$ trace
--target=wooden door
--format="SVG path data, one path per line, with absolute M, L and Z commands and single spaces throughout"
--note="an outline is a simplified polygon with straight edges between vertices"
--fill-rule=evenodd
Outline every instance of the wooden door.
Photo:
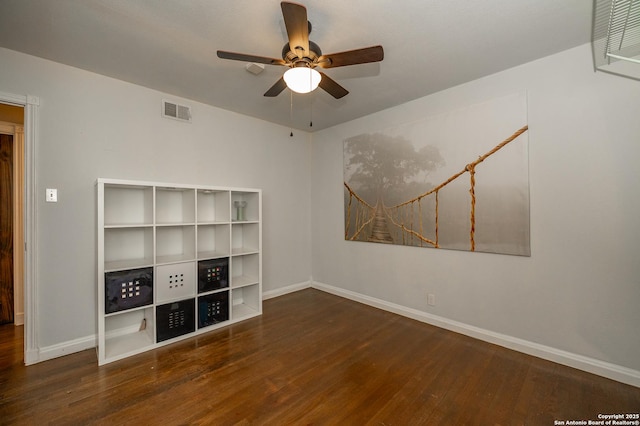
M 13 323 L 14 319 L 13 280 L 13 196 L 12 192 L 13 184 L 13 136 L 7 135 L 0 135 L 0 324 L 9 323 Z

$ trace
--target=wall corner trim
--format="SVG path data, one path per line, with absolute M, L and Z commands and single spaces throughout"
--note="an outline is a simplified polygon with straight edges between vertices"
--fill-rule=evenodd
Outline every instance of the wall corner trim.
M 640 371 L 551 347 L 483 329 L 463 323 L 455 321 L 358 293 L 315 281 L 313 281 L 310 287 L 332 294 L 435 326 L 530 355 L 584 371 L 640 388 Z

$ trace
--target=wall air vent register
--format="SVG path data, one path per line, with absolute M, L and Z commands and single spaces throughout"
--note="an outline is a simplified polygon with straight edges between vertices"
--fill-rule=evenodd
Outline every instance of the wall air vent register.
M 162 116 L 164 117 L 186 122 L 191 122 L 192 120 L 191 107 L 179 104 L 165 100 L 162 100 Z

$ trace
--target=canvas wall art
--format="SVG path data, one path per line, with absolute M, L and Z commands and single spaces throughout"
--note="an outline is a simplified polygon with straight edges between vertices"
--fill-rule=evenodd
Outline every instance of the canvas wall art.
M 527 101 L 525 92 L 505 96 L 454 111 L 353 136 L 344 140 L 344 211 L 346 240 L 390 244 L 530 256 L 529 190 Z

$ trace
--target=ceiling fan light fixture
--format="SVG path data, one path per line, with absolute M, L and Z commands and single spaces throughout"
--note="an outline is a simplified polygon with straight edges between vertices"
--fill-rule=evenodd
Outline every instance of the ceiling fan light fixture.
M 288 88 L 297 93 L 308 93 L 314 91 L 318 86 L 322 78 L 320 73 L 314 69 L 307 67 L 295 67 L 286 71 L 283 77 Z

